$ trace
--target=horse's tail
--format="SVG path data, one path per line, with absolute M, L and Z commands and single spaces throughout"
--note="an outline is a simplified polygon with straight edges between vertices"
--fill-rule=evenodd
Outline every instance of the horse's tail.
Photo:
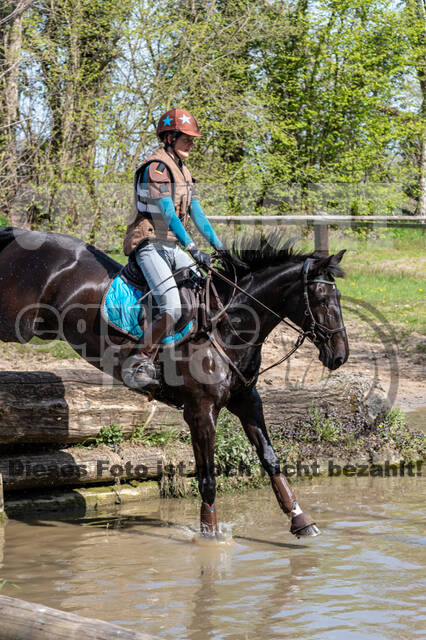
M 5 248 L 19 236 L 24 230 L 16 227 L 0 227 L 0 252 Z

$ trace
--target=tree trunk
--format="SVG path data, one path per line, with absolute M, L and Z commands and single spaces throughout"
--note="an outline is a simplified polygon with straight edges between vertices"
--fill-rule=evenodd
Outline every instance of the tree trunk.
M 3 31 L 1 46 L 2 57 L 0 69 L 2 76 L 2 95 L 0 99 L 1 146 L 0 150 L 3 154 L 2 171 L 5 175 L 1 205 L 4 211 L 8 214 L 8 203 L 16 194 L 18 187 L 18 162 L 16 138 L 16 128 L 19 112 L 19 67 L 22 45 L 22 24 L 24 12 L 30 5 L 33 0 L 14 0 L 7 4 L 5 8 L 8 13 L 4 15 L 6 10 L 1 11 L 0 16 L 4 22 L 0 27 Z

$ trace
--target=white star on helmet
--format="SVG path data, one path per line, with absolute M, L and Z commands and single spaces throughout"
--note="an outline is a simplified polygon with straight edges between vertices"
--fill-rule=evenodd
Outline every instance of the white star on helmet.
M 190 123 L 190 117 L 184 114 L 178 118 L 182 121 L 182 124 L 189 123 Z

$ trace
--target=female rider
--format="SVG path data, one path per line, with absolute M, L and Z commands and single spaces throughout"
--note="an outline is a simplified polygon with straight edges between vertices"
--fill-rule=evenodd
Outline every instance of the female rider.
M 192 150 L 194 138 L 201 136 L 197 121 L 190 113 L 182 109 L 174 109 L 165 113 L 158 122 L 157 134 L 164 146 L 145 159 L 135 172 L 135 216 L 133 222 L 128 226 L 124 242 L 124 252 L 127 256 L 134 250 L 136 260 L 155 298 L 159 312 L 146 328 L 136 354 L 127 359 L 122 370 L 123 382 L 129 386 L 139 388 L 158 386 L 155 370 L 150 356 L 153 349 L 170 331 L 181 316 L 181 306 L 179 292 L 171 270 L 194 266 L 194 261 L 204 267 L 210 264 L 209 255 L 198 249 L 186 230 L 189 215 L 202 235 L 215 250 L 222 246 L 213 229 L 203 212 L 194 188 L 194 181 L 184 162 Z

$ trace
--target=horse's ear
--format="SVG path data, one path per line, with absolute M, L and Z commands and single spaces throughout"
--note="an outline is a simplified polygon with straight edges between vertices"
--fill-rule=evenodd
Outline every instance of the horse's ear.
M 309 270 L 309 273 L 314 276 L 327 270 L 327 269 L 330 264 L 331 260 L 334 256 L 327 256 L 329 257 L 325 257 L 317 259 L 315 261 L 311 266 Z
M 331 256 L 329 264 L 334 265 L 334 266 L 339 264 L 341 261 L 346 251 L 346 249 L 343 249 L 336 254 Z
M 310 274 L 318 274 L 324 272 L 328 270 L 333 271 L 333 269 L 336 269 L 338 275 L 342 275 L 343 273 L 339 267 L 338 269 L 338 265 L 342 259 L 343 256 L 347 249 L 344 249 L 339 252 L 330 256 L 318 259 L 312 266 L 310 270 Z

